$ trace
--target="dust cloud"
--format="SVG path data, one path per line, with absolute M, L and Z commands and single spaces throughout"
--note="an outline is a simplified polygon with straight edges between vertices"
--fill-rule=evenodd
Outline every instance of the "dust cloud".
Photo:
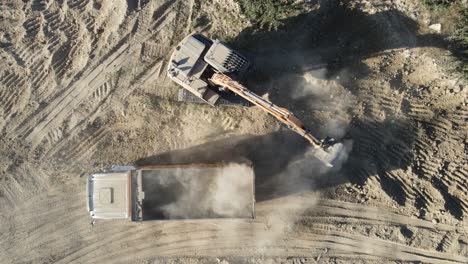
M 293 194 L 267 202 L 267 204 L 275 204 L 268 211 L 263 220 L 266 226 L 265 232 L 259 232 L 255 235 L 256 239 L 256 244 L 261 248 L 278 242 L 282 238 L 287 237 L 286 234 L 292 231 L 298 219 L 301 218 L 306 210 L 311 209 L 317 204 L 320 195 L 318 191 L 314 191 L 316 182 L 318 178 L 328 173 L 339 173 L 340 168 L 347 159 L 352 147 L 352 142 L 348 141 L 343 144 L 344 147 L 339 155 L 334 167 L 330 168 L 315 158 L 315 150 L 311 147 L 301 156 L 289 163 L 285 170 L 274 177 L 275 181 L 275 191 L 279 193 L 291 193 Z
M 268 207 L 270 203 L 275 205 L 268 209 L 266 214 L 262 220 L 265 224 L 265 231 L 255 234 L 257 247 L 261 248 L 278 242 L 282 239 L 287 238 L 287 234 L 293 230 L 296 223 L 308 209 L 312 209 L 317 203 L 320 195 L 317 186 L 319 180 L 332 174 L 339 174 L 342 166 L 346 161 L 352 149 L 353 140 L 345 140 L 326 151 L 336 157 L 334 161 L 334 167 L 330 168 L 317 159 L 318 151 L 310 146 L 304 153 L 290 162 L 285 169 L 273 176 L 273 191 L 279 194 L 281 198 L 266 202 Z M 307 110 L 309 115 L 320 121 L 320 127 L 315 128 L 323 135 L 327 135 L 341 140 L 346 134 L 352 118 L 347 110 L 352 105 L 354 98 L 336 81 L 332 79 L 327 79 L 327 73 L 325 69 L 305 72 L 291 90 L 289 95 L 293 100 L 306 102 L 312 109 Z
M 242 217 L 248 218 L 253 216 L 254 188 L 254 177 L 253 170 L 248 165 L 231 163 L 222 168 L 219 174 L 208 177 L 204 177 L 203 180 L 195 180 L 182 176 L 183 170 L 175 171 L 173 178 L 178 180 L 183 187 L 183 192 L 179 194 L 177 200 L 162 207 L 162 210 L 166 218 L 171 219 L 206 218 L 213 217 L 231 217 L 235 218 Z
M 315 128 L 324 135 L 330 136 L 336 138 L 342 138 L 346 133 L 352 118 L 350 108 L 356 103 L 356 98 L 339 83 L 340 75 L 346 75 L 345 71 L 333 77 L 327 77 L 327 71 L 324 69 L 309 71 L 303 73 L 301 80 L 293 87 L 291 95 L 292 99 L 305 101 L 315 116 L 320 120 L 320 127 Z

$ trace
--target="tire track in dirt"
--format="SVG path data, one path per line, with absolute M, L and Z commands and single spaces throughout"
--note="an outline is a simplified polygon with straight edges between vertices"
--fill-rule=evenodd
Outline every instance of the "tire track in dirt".
M 117 124 L 110 128 L 106 127 L 101 128 L 91 134 L 84 140 L 75 145 L 72 145 L 71 148 L 66 147 L 65 149 L 73 149 L 70 151 L 65 151 L 60 159 L 66 162 L 70 162 L 71 164 L 75 164 L 80 162 L 84 158 L 89 157 L 96 150 L 99 143 L 113 132 L 119 130 L 125 129 L 128 125 L 119 125 Z
M 156 241 L 160 239 L 156 236 L 162 233 L 162 229 L 165 232 L 169 232 L 175 235 L 189 234 L 193 230 L 193 226 L 189 224 L 186 226 L 177 224 L 178 228 L 157 228 L 157 230 L 147 226 L 145 224 L 137 226 L 128 226 L 123 228 L 116 225 L 113 231 L 110 229 L 103 230 L 95 235 L 90 233 L 88 244 L 84 247 L 68 255 L 63 259 L 61 259 L 59 263 L 69 263 L 74 261 L 87 262 L 85 261 L 92 262 L 97 258 L 101 257 L 99 250 L 103 245 L 113 245 L 116 247 L 123 247 L 119 251 L 119 255 L 122 251 L 129 252 L 131 255 L 132 250 L 130 246 L 134 246 L 141 243 L 141 241 Z M 147 232 L 149 227 L 153 232 Z M 105 259 L 110 257 L 109 255 L 105 255 Z M 111 235 L 106 233 L 111 232 Z
M 52 27 L 46 35 L 46 37 L 49 41 L 45 44 L 47 48 L 48 46 L 50 55 L 46 54 L 43 56 L 54 56 L 59 59 L 53 63 L 56 70 L 60 72 L 64 71 L 63 67 L 57 67 L 58 65 L 74 63 L 66 56 L 65 57 L 64 52 L 69 55 L 73 55 L 77 50 L 78 44 L 80 43 L 79 36 L 76 29 L 76 21 L 69 21 L 70 18 L 63 20 L 63 16 L 68 17 L 60 12 L 64 11 L 55 3 L 52 5 L 54 9 L 48 9 L 44 11 L 44 24 L 46 28 Z M 32 39 L 25 39 L 31 43 L 29 47 L 20 53 L 23 61 L 28 61 L 28 58 L 37 59 L 41 57 L 29 51 L 30 47 L 38 46 L 34 38 Z M 57 36 L 56 32 L 61 32 L 66 35 L 67 35 L 68 39 L 65 43 L 61 43 L 61 39 Z M 57 49 L 51 49 L 51 43 L 57 43 Z M 64 51 L 59 54 L 55 52 L 60 48 Z M 31 71 L 32 77 L 36 76 L 36 71 Z M 50 38 L 55 38 L 55 40 L 51 42 Z M 53 27 L 57 24 L 58 24 L 58 28 Z M 15 53 L 14 48 L 12 53 Z M 51 30 L 55 29 L 55 31 Z
M 413 218 L 388 210 L 332 200 L 320 200 L 316 206 L 307 211 L 305 216 L 298 218 L 299 222 L 311 217 L 312 226 L 298 232 L 290 232 L 265 244 L 257 239 L 270 236 L 268 226 L 268 215 L 280 204 L 288 204 L 308 201 L 309 197 L 287 197 L 274 201 L 262 202 L 257 205 L 257 219 L 252 222 L 247 220 L 173 221 L 151 222 L 139 224 L 119 221 L 99 222 L 92 228 L 88 223 L 89 219 L 84 209 L 83 192 L 79 192 L 63 200 L 63 194 L 50 198 L 39 199 L 35 202 L 26 203 L 15 209 L 19 214 L 12 213 L 20 222 L 15 221 L 18 237 L 9 242 L 2 239 L 0 246 L 14 255 L 22 254 L 21 260 L 39 261 L 31 252 L 42 249 L 41 244 L 56 249 L 58 263 L 78 262 L 83 263 L 99 262 L 106 263 L 122 263 L 140 258 L 160 256 L 219 256 L 222 251 L 222 256 L 301 256 L 314 257 L 319 254 L 329 257 L 346 256 L 352 258 L 403 261 L 421 261 L 425 263 L 465 263 L 467 257 L 420 249 L 393 242 L 350 233 L 332 230 L 337 221 L 343 224 L 342 220 L 346 219 L 352 225 L 389 225 L 399 226 L 404 225 L 416 229 L 420 228 L 440 232 L 446 232 L 446 236 L 441 243 L 440 248 L 449 248 L 457 227 L 444 224 L 435 225 L 428 221 Z M 32 208 L 39 208 L 38 214 L 34 217 L 27 213 Z M 64 236 L 70 239 L 54 240 L 54 236 Z M 70 248 L 69 243 L 78 243 L 79 247 Z M 22 241 L 23 247 L 17 248 L 17 241 Z M 328 248 L 327 253 L 323 253 L 323 248 Z
M 78 224 L 80 218 L 86 217 L 86 211 L 82 209 L 84 205 L 82 199 L 76 199 L 83 197 L 84 193 L 67 195 L 67 197 L 57 196 L 51 199 L 50 197 L 39 198 L 39 201 L 27 204 L 26 206 L 27 210 L 23 212 L 17 212 L 14 218 L 8 224 L 14 226 L 15 234 L 7 244 L 2 245 L 9 254 L 25 260 L 29 258 L 29 254 L 35 252 L 44 250 L 53 246 L 62 249 L 72 243 L 79 240 L 80 233 L 74 233 Z M 27 214 L 28 210 L 34 210 L 39 211 L 37 215 Z M 16 241 L 22 241 L 21 247 L 15 244 Z M 33 262 L 41 261 L 37 259 Z M 68 245 L 62 245 L 66 242 Z M 58 251 L 49 251 L 53 253 Z
M 450 252 L 454 242 L 457 240 L 458 240 L 459 235 L 451 232 L 446 232 L 443 238 L 437 247 L 437 250 L 441 252 Z
M 24 203 L 12 210 L 6 216 L 12 219 L 4 226 L 14 225 L 17 229 L 16 233 L 28 235 L 39 227 L 44 227 L 53 226 L 54 222 L 50 222 L 50 216 L 56 216 L 60 219 L 59 215 L 65 212 L 71 212 L 74 210 L 78 210 L 79 207 L 73 206 L 73 202 L 80 201 L 74 195 L 65 197 L 59 196 L 51 197 L 48 195 L 38 194 L 35 199 L 29 199 Z M 6 240 L 2 239 L 1 242 L 8 247 L 12 245 Z M 29 210 L 34 209 L 36 214 L 31 214 Z M 2 233 L 7 239 L 9 233 Z M 26 210 L 20 210 L 23 208 L 29 208 Z M 21 240 L 28 239 L 27 238 L 21 238 Z
M 136 78 L 132 85 L 126 89 L 121 89 L 115 92 L 112 99 L 112 104 L 117 103 L 122 104 L 125 99 L 134 91 L 139 88 L 159 79 L 159 73 L 164 64 L 164 62 L 160 59 L 154 62 L 154 63 L 139 74 Z
M 375 223 L 399 225 L 405 225 L 437 231 L 454 231 L 458 229 L 454 226 L 443 224 L 434 225 L 432 222 L 420 219 L 408 217 L 408 216 L 386 209 L 384 213 L 380 208 L 376 207 L 363 206 L 358 204 L 322 199 L 312 211 L 313 215 L 307 214 L 309 216 L 316 218 L 315 214 L 321 218 L 323 214 L 327 217 L 335 217 L 342 220 L 342 218 L 351 219 L 366 223 Z
M 152 65 L 148 67 L 136 76 L 134 80 L 130 82 L 131 86 L 113 90 L 107 94 L 111 100 L 110 104 L 122 104 L 127 96 L 136 89 L 159 77 L 163 71 L 165 77 L 164 63 L 161 59 L 157 59 Z M 159 15 L 161 19 L 168 15 L 177 3 L 177 1 L 169 1 L 155 11 L 153 9 L 143 10 L 135 30 L 136 32 L 133 39 L 146 39 L 150 37 L 144 34 L 143 35 L 139 32 L 148 32 L 148 29 L 155 27 L 155 24 L 161 24 L 157 28 L 162 28 L 167 21 L 150 23 L 153 19 L 153 13 Z M 84 108 L 90 108 L 87 103 L 83 103 L 84 106 L 79 107 L 83 119 L 75 126 L 71 128 L 67 127 L 69 129 L 67 138 L 61 138 L 59 142 L 54 143 L 43 158 L 47 158 L 64 149 L 75 149 L 75 147 L 69 145 L 70 138 L 75 138 L 86 127 L 87 123 L 86 121 L 95 117 L 99 114 L 97 109 L 92 111 L 91 114 L 87 111 L 83 111 Z M 99 87 L 87 101 L 96 101 L 96 98 L 102 98 L 101 90 L 103 86 Z M 105 107 L 103 103 L 104 99 L 98 102 L 94 105 L 101 107 Z M 157 30 L 151 33 L 151 35 L 157 34 Z
M 465 140 L 466 136 L 459 132 L 460 119 L 464 119 L 464 113 L 458 107 L 454 112 L 448 113 L 442 111 L 437 115 L 426 115 L 424 119 L 419 119 L 427 136 L 424 140 L 417 141 L 415 147 L 418 159 L 416 163 L 413 167 L 413 171 L 421 178 L 425 179 L 431 183 L 431 188 L 442 196 L 445 202 L 445 209 L 449 211 L 455 218 L 460 219 L 468 212 L 467 204 L 462 197 L 466 195 L 467 178 L 466 167 L 463 163 L 446 161 L 446 157 L 439 154 L 438 144 L 451 142 L 455 147 L 461 141 Z M 418 107 L 410 107 L 410 115 L 415 116 L 423 112 L 423 105 Z M 428 192 L 423 200 L 430 200 L 433 192 Z
M 361 184 L 365 182 L 373 186 L 379 184 L 378 188 L 383 190 L 395 201 L 400 205 L 412 205 L 419 210 L 431 212 L 440 209 L 440 204 L 444 202 L 440 197 L 451 202 L 445 202 L 445 207 L 454 217 L 460 219 L 468 212 L 466 205 L 461 198 L 466 188 L 454 188 L 452 184 L 467 185 L 463 180 L 464 174 L 458 171 L 459 176 L 454 176 L 444 168 L 446 155 L 439 155 L 434 141 L 441 143 L 448 142 L 458 146 L 457 142 L 464 141 L 467 136 L 456 131 L 464 131 L 466 113 L 460 105 L 453 110 L 449 107 L 435 111 L 431 109 L 431 103 L 423 100 L 419 97 L 405 96 L 405 92 L 397 91 L 391 88 L 400 89 L 405 85 L 396 77 L 387 84 L 383 82 L 358 96 L 364 103 L 364 115 L 351 126 L 350 133 L 351 137 L 356 139 L 350 156 L 351 162 L 350 169 L 353 173 L 353 179 Z M 458 163 L 453 165 L 455 167 L 463 165 Z M 417 185 L 425 188 L 413 188 Z M 410 168 L 413 173 L 407 174 Z M 455 208 L 461 208 L 458 212 Z M 424 217 L 425 213 L 420 216 Z
M 17 112 L 22 110 L 26 105 L 29 99 L 31 91 L 30 92 L 30 87 L 27 83 L 27 79 L 21 75 L 8 72 L 0 79 L 0 109 L 2 109 L 2 116 L 8 120 L 10 116 L 17 114 Z
M 420 249 L 399 244 L 393 242 L 340 232 L 326 230 L 323 235 L 317 234 L 312 235 L 308 234 L 301 236 L 303 244 L 309 244 L 313 247 L 325 248 L 324 247 L 331 249 L 327 254 L 332 255 L 336 251 L 342 251 L 352 255 L 365 256 L 367 255 L 381 258 L 386 260 L 403 261 L 408 261 L 412 262 L 419 261 L 426 263 L 465 263 L 468 259 L 462 256 L 457 256 Z
M 67 3 L 70 8 L 75 9 L 79 11 L 84 13 L 87 7 L 91 2 L 91 0 L 71 0 Z
M 46 143 L 38 153 L 36 159 L 43 159 L 65 148 L 70 150 L 70 139 L 75 138 L 87 124 L 86 120 L 94 118 L 100 114 L 99 108 L 105 107 L 104 102 L 111 98 L 114 91 L 110 89 L 109 84 L 106 80 L 108 76 L 102 76 L 105 71 L 109 72 L 114 70 L 113 68 L 122 66 L 138 49 L 138 43 L 142 43 L 159 32 L 176 16 L 174 7 L 178 4 L 178 1 L 168 1 L 151 11 L 141 20 L 147 23 L 140 23 L 134 33 L 127 36 L 116 51 L 111 53 L 103 60 L 104 64 L 98 65 L 92 70 L 88 70 L 88 75 L 82 74 L 80 79 L 76 80 L 80 85 L 71 85 L 74 90 L 68 90 L 57 97 L 43 109 L 30 116 L 32 118 L 22 124 L 17 121 L 19 131 L 26 134 L 33 133 L 29 139 L 35 139 L 32 147 L 36 147 L 42 143 Z M 88 154 L 95 150 L 95 146 L 106 136 L 103 134 L 88 145 L 78 147 L 78 151 L 66 157 L 75 164 Z M 136 89 L 139 83 L 147 82 L 153 71 L 149 71 L 137 77 L 131 88 Z M 21 192 L 17 184 L 11 187 L 5 187 L 5 192 L 10 200 L 17 196 L 13 192 Z M 57 25 L 59 30 L 65 31 L 71 38 L 78 36 L 66 22 L 63 26 Z M 63 60 L 52 62 L 54 68 L 59 70 L 61 75 L 66 73 L 62 70 L 69 62 Z M 51 10 L 46 10 L 48 15 L 46 19 L 50 24 L 60 18 L 53 14 Z M 67 54 L 74 53 L 79 44 L 63 49 Z M 47 68 L 40 63 L 31 65 L 36 69 Z M 28 61 L 28 57 L 35 58 L 35 56 L 30 56 L 27 51 L 24 60 Z M 131 92 L 128 88 L 123 96 L 127 96 Z M 45 153 L 51 154 L 44 156 L 39 153 L 44 152 L 45 146 Z M 157 19 L 153 21 L 153 15 L 158 15 Z M 38 126 L 34 123 L 42 119 Z M 63 44 L 72 43 L 73 39 Z M 43 74 L 39 78 L 44 78 L 44 70 Z M 65 47 L 61 43 L 59 47 Z M 161 65 L 158 72 L 161 73 Z M 63 58 L 68 56 L 59 56 Z M 49 92 L 44 91 L 47 95 Z
M 5 180 L 2 180 L 2 184 L 0 184 L 0 191 L 2 203 L 0 203 L 0 208 L 4 209 L 9 210 L 17 204 L 17 201 L 30 199 L 39 193 L 43 190 L 50 186 L 48 180 L 48 176 L 44 174 L 42 170 L 35 168 L 14 168 L 16 169 L 7 172 Z
M 258 249 L 255 240 L 255 236 L 263 236 L 265 231 L 247 228 L 246 230 L 236 230 L 235 234 L 227 235 L 222 232 L 204 230 L 186 234 L 182 237 L 171 235 L 171 238 L 159 239 L 159 243 L 144 242 L 140 243 L 131 249 L 126 251 L 104 256 L 98 257 L 97 261 L 130 261 L 129 256 L 133 252 L 138 252 L 142 256 L 151 256 L 157 247 L 159 256 L 177 256 L 181 254 L 196 256 L 215 256 L 222 252 L 224 256 L 254 255 L 261 251 L 261 255 L 274 256 L 298 255 L 311 256 L 325 248 L 329 249 L 329 257 L 338 254 L 348 254 L 354 257 L 362 258 L 366 256 L 377 257 L 385 259 L 408 261 L 423 261 L 427 263 L 464 263 L 466 258 L 417 249 L 399 244 L 341 232 L 332 232 L 328 230 L 315 230 L 312 234 L 300 235 L 289 235 L 288 246 L 284 247 L 278 242 Z M 363 248 L 363 244 L 370 245 Z M 143 240 L 135 240 L 135 242 Z
M 82 113 L 83 120 L 69 131 L 69 136 L 59 138 L 59 140 L 53 143 L 51 147 L 41 158 L 41 160 L 46 160 L 52 157 L 58 153 L 61 153 L 58 158 L 63 161 L 70 162 L 74 164 L 79 162 L 84 158 L 92 154 L 98 144 L 111 133 L 114 131 L 129 128 L 128 124 L 116 124 L 111 127 L 101 128 L 90 134 L 82 132 L 90 125 L 86 121 L 98 114 L 98 108 L 104 106 L 104 102 L 110 100 L 110 104 L 120 104 L 136 89 L 142 85 L 153 79 L 154 72 L 158 70 L 163 62 L 157 61 L 154 65 L 150 67 L 138 77 L 134 84 L 125 89 L 121 89 L 117 91 L 113 90 L 111 92 L 110 84 L 107 82 L 94 91 L 90 99 L 90 101 L 94 102 L 93 111 Z M 81 140 L 82 136 L 86 139 Z
M 40 59 L 42 57 L 38 55 L 44 50 L 37 48 L 37 47 L 34 42 L 28 41 L 25 43 L 19 43 L 6 48 L 6 51 L 13 56 L 20 66 L 27 67 L 29 67 L 34 64 L 35 61 Z
M 106 59 L 99 65 L 95 68 L 86 72 L 79 80 L 74 81 L 67 91 L 52 102 L 40 113 L 31 118 L 25 125 L 20 128 L 20 133 L 25 135 L 27 140 L 31 141 L 33 148 L 40 144 L 45 134 L 50 130 L 60 126 L 74 109 L 98 87 L 105 83 L 105 75 L 116 72 L 136 51 L 136 44 L 156 33 L 173 17 L 172 8 L 167 7 L 163 15 L 152 24 L 153 33 L 149 34 L 134 39 L 130 42 L 123 43 L 116 51 L 108 55 Z M 38 115 L 43 117 L 38 120 Z
M 10 55 L 14 57 L 20 66 L 24 68 L 28 72 L 23 76 L 31 85 L 33 94 L 37 96 L 33 101 L 41 102 L 55 89 L 56 83 L 44 80 L 57 77 L 54 72 L 57 72 L 60 78 L 66 72 L 64 68 L 73 64 L 67 56 L 75 56 L 78 49 L 78 44 L 81 36 L 78 36 L 76 30 L 77 26 L 75 21 L 66 15 L 60 6 L 64 4 L 51 1 L 32 1 L 24 4 L 23 11 L 31 8 L 33 12 L 28 13 L 22 25 L 26 34 L 21 36 L 21 39 L 15 42 L 10 46 L 5 49 Z M 10 123 L 11 128 L 15 128 L 25 116 L 21 114 L 15 117 L 14 122 Z M 55 61 L 51 64 L 52 58 L 59 57 L 60 61 Z M 59 54 L 55 53 L 60 49 Z

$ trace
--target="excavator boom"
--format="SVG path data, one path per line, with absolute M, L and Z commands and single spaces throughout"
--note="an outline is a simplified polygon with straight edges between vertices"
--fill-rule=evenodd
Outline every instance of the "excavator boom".
M 288 127 L 308 140 L 311 144 L 318 152 L 315 156 L 331 167 L 337 156 L 342 150 L 342 144 L 337 144 L 334 150 L 329 148 L 336 143 L 334 140 L 321 140 L 313 136 L 298 118 L 293 113 L 286 109 L 278 106 L 254 93 L 238 82 L 226 75 L 221 73 L 214 73 L 210 80 L 214 84 L 225 88 L 240 96 L 269 113 Z

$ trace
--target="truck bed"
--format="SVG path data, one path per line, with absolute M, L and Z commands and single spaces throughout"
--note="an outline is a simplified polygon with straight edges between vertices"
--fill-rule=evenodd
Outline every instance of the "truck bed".
M 254 218 L 254 173 L 250 166 L 238 164 L 225 164 L 223 165 L 199 165 L 152 167 L 141 168 L 134 173 L 132 183 L 134 206 L 132 215 L 133 221 L 182 219 L 225 218 Z

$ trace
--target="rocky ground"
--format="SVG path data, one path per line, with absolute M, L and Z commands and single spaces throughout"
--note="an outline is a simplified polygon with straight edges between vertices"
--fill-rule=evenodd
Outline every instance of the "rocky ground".
M 241 7 L 232 0 L 183 1 L 67 0 L 4 1 L 0 5 L 0 158 L 0 258 L 2 263 L 334 263 L 468 263 L 467 223 L 468 205 L 467 120 L 468 116 L 466 79 L 455 69 L 462 58 L 446 41 L 444 34 L 453 28 L 450 12 L 432 11 L 418 1 L 297 1 L 303 8 L 301 12 L 285 18 L 277 29 L 262 30 L 244 16 Z M 152 165 L 210 162 L 235 162 L 248 159 L 254 165 L 256 177 L 256 220 L 236 220 L 168 221 L 137 224 L 117 221 L 91 223 L 85 204 L 86 174 L 114 164 Z M 320 137 L 328 135 L 345 140 L 349 157 L 337 170 L 326 169 L 312 157 L 305 141 L 256 108 L 218 107 L 177 102 L 178 87 L 167 78 L 165 71 L 172 48 L 193 29 L 203 29 L 208 36 L 228 41 L 254 62 L 246 82 L 250 89 L 293 111 Z

